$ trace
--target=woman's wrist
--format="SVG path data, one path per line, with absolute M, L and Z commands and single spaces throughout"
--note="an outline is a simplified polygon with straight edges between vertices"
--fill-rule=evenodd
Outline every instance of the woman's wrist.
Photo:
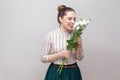
M 82 46 L 80 44 L 76 47 L 78 48 L 81 48 Z

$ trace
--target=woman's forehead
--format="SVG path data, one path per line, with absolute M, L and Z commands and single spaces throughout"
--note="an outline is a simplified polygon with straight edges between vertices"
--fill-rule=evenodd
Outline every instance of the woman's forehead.
M 67 14 L 64 16 L 69 17 L 76 17 L 76 13 L 73 11 L 69 11 L 65 13 Z

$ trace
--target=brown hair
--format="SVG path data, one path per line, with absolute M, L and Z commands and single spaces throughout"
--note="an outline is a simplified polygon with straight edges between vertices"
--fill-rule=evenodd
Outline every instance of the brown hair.
M 57 17 L 58 23 L 60 23 L 59 18 L 59 17 L 64 18 L 62 17 L 66 15 L 66 12 L 70 11 L 74 11 L 75 13 L 75 10 L 74 9 L 70 7 L 66 7 L 65 5 L 59 5 L 57 9 L 58 13 Z

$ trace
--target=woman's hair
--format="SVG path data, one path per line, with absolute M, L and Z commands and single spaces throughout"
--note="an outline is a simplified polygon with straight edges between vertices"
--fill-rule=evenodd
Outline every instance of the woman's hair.
M 62 17 L 66 15 L 66 12 L 70 11 L 74 11 L 75 13 L 75 10 L 74 9 L 70 7 L 66 7 L 65 5 L 59 5 L 57 9 L 58 13 L 57 17 L 58 23 L 60 23 L 59 18 L 59 17 L 64 18 Z

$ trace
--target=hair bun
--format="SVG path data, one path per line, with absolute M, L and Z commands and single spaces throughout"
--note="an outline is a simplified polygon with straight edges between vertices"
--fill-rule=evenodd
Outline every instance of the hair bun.
M 57 9 L 58 12 L 67 7 L 64 5 L 59 5 Z

